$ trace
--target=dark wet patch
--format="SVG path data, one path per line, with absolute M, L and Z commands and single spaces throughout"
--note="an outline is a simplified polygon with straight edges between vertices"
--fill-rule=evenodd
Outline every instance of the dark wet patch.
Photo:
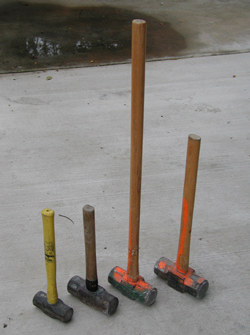
M 133 19 L 138 18 L 146 20 L 147 24 L 147 59 L 170 57 L 176 57 L 180 51 L 186 48 L 185 39 L 166 22 L 161 22 L 155 18 L 135 11 L 111 7 L 79 7 L 75 8 L 44 4 L 31 4 L 23 2 L 16 2 L 0 6 L 0 48 L 0 72 L 15 72 L 40 69 L 64 67 L 85 66 L 116 63 L 129 61 L 131 52 L 131 23 Z

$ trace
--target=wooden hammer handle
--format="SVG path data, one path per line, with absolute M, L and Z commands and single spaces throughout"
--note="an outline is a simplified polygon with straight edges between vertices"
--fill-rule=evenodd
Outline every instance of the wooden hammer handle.
M 84 233 L 85 239 L 85 248 L 86 270 L 86 285 L 88 290 L 92 291 L 96 291 L 98 288 L 97 267 L 96 262 L 96 252 L 95 229 L 95 212 L 94 207 L 93 207 L 89 205 L 85 205 L 83 208 Z
M 54 211 L 50 209 L 46 208 L 41 211 L 43 223 L 44 245 L 45 261 L 47 277 L 47 301 L 51 304 L 56 304 L 58 300 L 58 295 L 56 283 L 56 255 L 55 244 L 54 221 Z
M 134 281 L 137 281 L 139 273 L 139 236 L 140 214 L 141 184 L 142 160 L 143 138 L 144 97 L 145 77 L 146 31 L 146 22 L 143 20 L 132 20 L 132 81 L 131 104 L 131 152 L 130 175 L 130 201 L 129 224 L 129 236 L 128 259 L 127 275 Z
M 177 270 L 182 273 L 187 273 L 189 266 L 189 261 L 190 245 L 192 225 L 193 214 L 195 198 L 196 184 L 197 178 L 199 157 L 201 137 L 193 134 L 188 135 L 188 142 L 186 162 L 186 166 L 184 186 L 183 197 L 182 212 L 181 221 L 179 242 L 179 246 L 177 255 L 176 266 Z

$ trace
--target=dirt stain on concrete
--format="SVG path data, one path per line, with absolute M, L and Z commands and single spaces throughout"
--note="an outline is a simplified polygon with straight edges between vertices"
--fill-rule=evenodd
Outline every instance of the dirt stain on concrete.
M 129 61 L 131 57 L 131 23 L 133 19 L 138 18 L 146 20 L 147 24 L 147 60 L 157 59 L 167 57 L 177 57 L 179 52 L 187 47 L 184 37 L 172 28 L 168 22 L 164 22 L 145 14 L 130 10 L 106 6 L 96 7 L 68 7 L 46 4 L 38 4 L 22 2 L 14 2 L 0 6 L 0 28 L 2 32 L 0 36 L 0 72 L 18 72 L 53 68 L 96 65 L 120 63 Z

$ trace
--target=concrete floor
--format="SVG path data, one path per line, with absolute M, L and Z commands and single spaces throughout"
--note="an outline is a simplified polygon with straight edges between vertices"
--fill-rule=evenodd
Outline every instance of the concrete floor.
M 250 71 L 249 67 L 250 55 L 243 47 L 246 38 L 244 30 L 238 41 L 239 54 L 208 57 L 201 57 L 150 62 L 146 64 L 145 116 L 140 241 L 140 273 L 146 281 L 158 288 L 157 302 L 148 308 L 123 296 L 107 282 L 108 273 L 116 264 L 126 269 L 127 259 L 129 193 L 130 127 L 130 64 L 86 68 L 53 70 L 42 72 L 1 74 L 0 80 L 1 198 L 1 267 L 0 288 L 1 296 L 0 317 L 3 334 L 83 333 L 94 334 L 183 334 L 250 334 L 249 253 L 249 222 L 250 152 L 249 139 Z M 189 295 L 175 292 L 153 273 L 155 261 L 162 256 L 175 260 L 177 252 L 187 139 L 189 132 L 202 136 L 192 235 L 190 266 L 209 281 L 210 286 L 205 299 L 197 300 Z M 98 273 L 100 285 L 119 298 L 120 303 L 116 313 L 111 318 L 84 305 L 66 291 L 67 281 L 75 274 L 85 277 L 85 261 L 81 209 L 87 202 L 95 207 Z M 37 291 L 46 289 L 46 275 L 44 263 L 41 210 L 46 207 L 52 208 L 55 212 L 57 263 L 57 280 L 59 297 L 74 309 L 74 316 L 70 324 L 63 324 L 48 317 L 32 305 L 32 298 Z M 226 2 L 214 2 L 215 10 Z M 191 9 L 186 2 L 177 2 L 181 6 Z M 221 44 L 211 43 L 215 50 Z M 240 1 L 239 7 L 247 3 Z M 227 13 L 233 18 L 234 12 Z

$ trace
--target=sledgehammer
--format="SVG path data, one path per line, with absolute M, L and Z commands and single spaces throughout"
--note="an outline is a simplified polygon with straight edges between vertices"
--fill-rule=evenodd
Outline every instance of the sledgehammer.
M 166 280 L 167 284 L 171 287 L 182 293 L 187 292 L 199 299 L 204 297 L 209 285 L 207 280 L 197 275 L 193 269 L 189 267 L 189 258 L 191 234 L 194 205 L 198 166 L 201 137 L 193 134 L 190 134 L 188 138 L 188 142 L 186 162 L 186 168 L 184 185 L 182 209 L 181 223 L 180 230 L 179 245 L 176 262 L 175 264 L 170 260 L 164 257 L 160 258 L 155 264 L 154 271 L 158 276 Z
M 98 285 L 96 258 L 95 228 L 95 214 L 94 207 L 86 204 L 83 208 L 84 234 L 85 238 L 85 247 L 86 269 L 86 280 L 78 276 L 72 277 L 68 283 L 68 292 L 75 296 L 81 301 L 90 307 L 94 309 L 98 310 L 107 315 L 111 315 L 115 313 L 119 302 L 117 298 L 110 294 L 102 287 Z
M 55 244 L 54 221 L 54 211 L 46 208 L 42 210 L 42 211 L 44 242 L 45 262 L 46 266 L 47 278 L 47 294 L 41 291 L 36 294 L 33 299 L 33 304 L 39 308 L 47 315 L 53 318 L 58 319 L 63 322 L 68 322 L 71 320 L 73 313 L 73 309 L 65 304 L 64 304 L 62 300 L 58 299 L 58 294 L 56 284 L 56 257 Z
M 140 213 L 141 183 L 142 159 L 143 135 L 144 94 L 145 78 L 145 58 L 146 36 L 146 22 L 142 20 L 132 20 L 132 81 L 131 116 L 131 153 L 130 176 L 130 201 L 129 224 L 129 236 L 128 259 L 127 271 L 117 266 L 112 269 L 108 277 L 108 281 L 114 286 L 120 290 L 122 294 L 133 300 L 138 300 L 146 305 L 150 305 L 155 301 L 157 294 L 157 289 L 145 282 L 144 278 L 139 275 L 139 235 Z

